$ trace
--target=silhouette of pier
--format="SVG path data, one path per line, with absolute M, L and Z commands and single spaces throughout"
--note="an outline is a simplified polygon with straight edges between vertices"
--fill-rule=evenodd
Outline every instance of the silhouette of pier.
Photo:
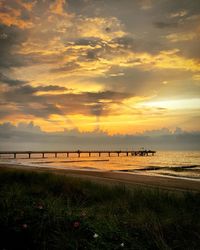
M 147 150 L 140 150 L 136 151 L 130 150 L 76 150 L 72 151 L 0 151 L 0 157 L 3 156 L 13 155 L 13 159 L 20 158 L 19 156 L 26 155 L 30 160 L 31 156 L 38 154 L 37 155 L 37 157 L 42 158 L 46 158 L 51 155 L 52 158 L 52 154 L 56 159 L 60 155 L 62 154 L 62 156 L 70 157 L 70 155 L 75 154 L 78 156 L 76 157 L 81 157 L 82 154 L 86 154 L 90 157 L 98 155 L 99 157 L 103 156 L 107 156 L 109 157 L 114 156 L 118 156 L 118 157 L 123 155 L 124 156 L 147 156 L 151 155 L 153 156 L 156 152 L 157 151 Z

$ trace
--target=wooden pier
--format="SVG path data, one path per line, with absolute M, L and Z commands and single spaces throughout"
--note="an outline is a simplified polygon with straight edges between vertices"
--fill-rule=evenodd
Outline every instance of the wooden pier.
M 0 157 L 4 156 L 13 155 L 13 159 L 20 158 L 19 156 L 26 155 L 30 159 L 32 155 L 39 155 L 38 157 L 42 158 L 46 158 L 50 153 L 52 157 L 52 153 L 56 159 L 61 154 L 67 156 L 65 157 L 70 157 L 70 155 L 75 154 L 78 156 L 76 157 L 81 157 L 81 154 L 87 154 L 89 157 L 98 155 L 99 157 L 104 156 L 112 157 L 111 156 L 111 155 L 115 155 L 120 156 L 120 155 L 127 156 L 146 156 L 151 155 L 153 156 L 156 152 L 157 151 L 147 150 L 140 150 L 136 151 L 130 150 L 110 150 L 106 151 L 100 150 L 77 150 L 73 151 L 0 151 Z

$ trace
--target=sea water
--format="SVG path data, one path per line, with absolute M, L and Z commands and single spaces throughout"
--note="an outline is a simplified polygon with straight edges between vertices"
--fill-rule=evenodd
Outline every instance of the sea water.
M 112 153 L 110 157 L 105 153 L 101 154 L 101 157 L 97 154 L 92 154 L 89 158 L 88 154 L 81 154 L 81 157 L 77 157 L 77 154 L 72 154 L 68 157 L 64 154 L 58 154 L 58 157 L 56 159 L 54 154 L 45 154 L 45 158 L 41 158 L 41 155 L 33 154 L 29 160 L 27 155 L 18 155 L 16 159 L 12 159 L 13 155 L 5 156 L 1 156 L 0 162 L 9 163 L 16 163 L 20 165 L 34 166 L 47 167 L 59 169 L 71 169 L 97 171 L 117 171 L 124 172 L 132 174 L 159 175 L 178 178 L 184 178 L 195 179 L 196 181 L 200 181 L 200 151 L 159 151 L 153 156 L 134 156 L 122 154 L 118 157 L 117 154 Z

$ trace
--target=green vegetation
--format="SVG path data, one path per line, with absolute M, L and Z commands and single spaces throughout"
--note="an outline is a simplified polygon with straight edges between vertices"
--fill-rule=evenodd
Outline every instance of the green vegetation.
M 199 249 L 200 243 L 200 194 L 194 193 L 169 192 L 156 189 L 139 188 L 127 189 L 123 185 L 117 186 L 99 184 L 76 178 L 72 178 L 44 173 L 28 172 L 16 170 L 8 170 L 2 169 L 0 172 L 0 232 L 1 238 L 0 245 L 0 249 L 21 249 L 32 249 L 36 250 L 45 249 L 84 249 L 93 250 L 97 249 L 101 250 L 128 249 Z

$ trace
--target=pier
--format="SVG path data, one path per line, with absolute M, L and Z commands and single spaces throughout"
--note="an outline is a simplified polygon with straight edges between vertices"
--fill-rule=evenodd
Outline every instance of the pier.
M 129 150 L 84 150 L 76 150 L 72 151 L 0 151 L 0 157 L 5 156 L 12 155 L 14 159 L 19 158 L 23 155 L 27 155 L 27 158 L 31 159 L 31 156 L 36 155 L 36 154 L 40 156 L 37 157 L 44 158 L 48 157 L 48 155 L 53 155 L 56 159 L 61 154 L 67 157 L 71 157 L 69 156 L 76 153 L 77 157 L 81 157 L 81 154 L 86 154 L 90 157 L 98 155 L 99 157 L 103 156 L 107 156 L 110 157 L 114 155 L 119 157 L 120 155 L 127 156 L 147 156 L 151 155 L 153 156 L 156 152 L 157 151 L 147 150 L 139 150 L 137 151 Z

